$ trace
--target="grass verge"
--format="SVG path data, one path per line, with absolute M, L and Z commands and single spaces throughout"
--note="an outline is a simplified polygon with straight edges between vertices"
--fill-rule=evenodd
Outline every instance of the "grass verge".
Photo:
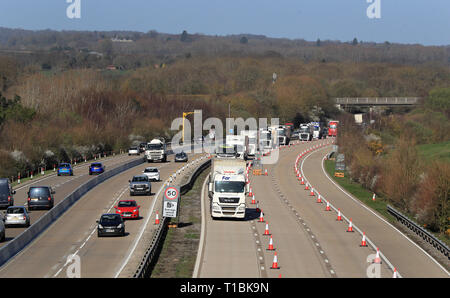
M 391 223 L 396 222 L 396 219 L 387 211 L 387 207 L 388 203 L 383 197 L 376 197 L 375 201 L 372 200 L 373 194 L 358 183 L 351 181 L 347 172 L 344 173 L 344 177 L 335 177 L 334 174 L 335 164 L 334 160 L 325 160 L 324 166 L 327 173 L 332 179 L 344 189 L 367 206 L 369 207 L 381 215 Z
M 191 278 L 194 270 L 197 252 L 199 243 L 201 228 L 201 203 L 200 199 L 202 186 L 205 179 L 209 172 L 207 168 L 203 173 L 198 176 L 191 190 L 181 197 L 179 223 L 178 228 L 169 228 L 156 264 L 150 276 L 152 278 Z M 177 222 L 174 218 L 173 222 Z

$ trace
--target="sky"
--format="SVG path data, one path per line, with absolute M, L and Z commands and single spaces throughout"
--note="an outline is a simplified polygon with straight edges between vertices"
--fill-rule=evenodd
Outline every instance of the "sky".
M 0 0 L 0 27 L 17 28 L 36 30 L 48 29 L 59 30 L 83 30 L 94 31 L 126 30 L 145 32 L 152 30 L 164 33 L 180 34 L 184 29 L 189 33 L 198 33 L 210 35 L 255 34 L 281 38 L 314 40 L 331 40 L 350 41 L 354 38 L 367 42 L 392 42 L 408 44 L 439 45 L 450 45 L 450 0 Z M 370 5 L 369 1 L 380 1 L 380 18 L 369 18 L 366 11 Z M 70 19 L 66 11 L 73 1 L 80 1 L 81 17 Z

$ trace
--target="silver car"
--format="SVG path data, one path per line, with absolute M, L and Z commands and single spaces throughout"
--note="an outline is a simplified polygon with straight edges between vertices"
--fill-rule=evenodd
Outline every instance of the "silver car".
M 7 208 L 5 215 L 5 226 L 22 226 L 29 227 L 30 225 L 30 218 L 28 213 L 25 207 L 21 206 L 11 206 Z
M 140 175 L 132 177 L 132 180 L 129 180 L 130 185 L 129 187 L 130 191 L 130 195 L 135 195 L 140 194 L 151 195 L 151 183 L 147 175 Z
M 131 147 L 130 149 L 129 147 L 128 153 L 129 157 L 131 155 L 140 155 L 140 149 L 137 147 Z
M 147 167 L 143 172 L 143 174 L 147 176 L 150 179 L 148 180 L 156 181 L 160 181 L 160 173 L 158 168 L 154 167 Z

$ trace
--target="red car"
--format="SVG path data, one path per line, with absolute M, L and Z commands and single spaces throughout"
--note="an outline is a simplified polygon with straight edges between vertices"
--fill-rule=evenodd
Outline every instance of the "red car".
M 127 218 L 132 218 L 134 219 L 139 218 L 139 210 L 140 206 L 138 205 L 137 204 L 135 200 L 123 200 L 119 201 L 117 206 L 113 207 L 116 209 L 116 214 L 120 214 L 122 218 L 126 219 Z

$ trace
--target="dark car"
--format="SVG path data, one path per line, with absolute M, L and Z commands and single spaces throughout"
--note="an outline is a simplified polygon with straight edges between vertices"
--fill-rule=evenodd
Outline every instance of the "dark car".
M 58 176 L 65 175 L 73 176 L 73 170 L 71 164 L 67 163 L 60 163 L 57 170 L 57 174 Z
M 97 233 L 98 237 L 110 235 L 113 236 L 125 236 L 125 224 L 120 214 L 103 214 L 100 219 L 101 220 L 97 220 Z
M 292 134 L 291 135 L 291 140 L 298 140 L 299 138 L 300 130 L 294 130 Z
M 140 143 L 139 148 L 139 149 L 141 153 L 145 152 L 147 145 L 147 143 L 143 142 L 144 143 Z
M 0 181 L 0 207 L 5 208 L 9 207 L 14 205 L 14 200 L 13 196 L 16 192 L 16 191 L 12 189 L 10 182 L 8 178 L 1 178 Z
M 326 139 L 326 138 L 328 135 L 328 128 L 326 127 L 324 128 L 323 129 L 322 134 L 322 138 L 325 139 Z
M 104 173 L 105 169 L 105 167 L 102 163 L 98 162 L 94 162 L 93 164 L 92 162 L 89 168 L 89 175 L 95 174 L 99 174 Z
M 27 206 L 28 204 L 28 210 L 32 210 L 38 208 L 45 208 L 49 209 L 53 208 L 54 204 L 54 199 L 53 194 L 55 194 L 55 191 L 49 186 L 34 186 L 29 188 L 28 193 Z
M 188 161 L 188 157 L 186 153 L 184 152 L 180 152 L 175 155 L 175 162 L 186 162 Z

